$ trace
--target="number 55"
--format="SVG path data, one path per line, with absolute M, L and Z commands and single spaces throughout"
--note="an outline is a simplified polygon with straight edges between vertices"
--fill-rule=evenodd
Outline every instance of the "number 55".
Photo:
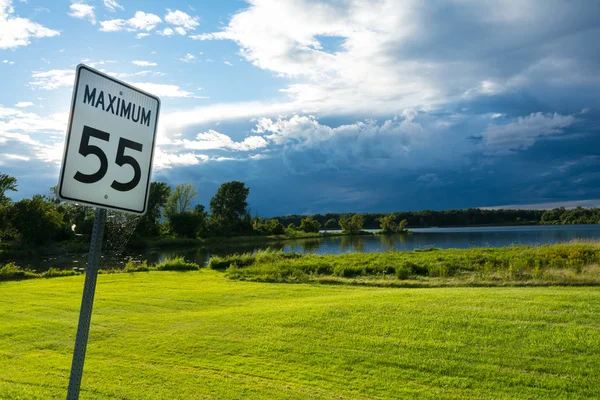
M 91 184 L 100 181 L 106 174 L 108 170 L 108 160 L 106 155 L 100 147 L 93 145 L 89 143 L 91 136 L 108 142 L 110 138 L 110 133 L 87 126 L 84 126 L 81 140 L 79 148 L 79 153 L 85 157 L 92 154 L 99 158 L 100 164 L 99 170 L 92 174 L 85 174 L 79 171 L 74 175 L 74 179 L 85 184 Z M 116 190 L 124 192 L 132 190 L 139 184 L 141 177 L 141 169 L 139 164 L 135 158 L 124 154 L 126 148 L 141 152 L 143 148 L 143 144 L 120 137 L 115 162 L 118 166 L 129 165 L 134 169 L 134 176 L 131 181 L 124 183 L 113 181 L 111 187 Z

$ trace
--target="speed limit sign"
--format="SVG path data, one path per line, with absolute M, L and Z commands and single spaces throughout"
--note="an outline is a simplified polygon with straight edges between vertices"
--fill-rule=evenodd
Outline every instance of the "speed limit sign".
M 76 77 L 66 141 L 57 194 L 60 199 L 73 202 L 137 214 L 144 214 L 146 210 L 160 102 L 159 98 L 80 63 L 77 67 Z

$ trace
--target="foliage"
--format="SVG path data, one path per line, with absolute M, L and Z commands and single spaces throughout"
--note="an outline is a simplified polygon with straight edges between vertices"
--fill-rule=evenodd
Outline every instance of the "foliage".
M 355 253 L 335 255 L 307 255 L 288 257 L 278 253 L 271 255 L 266 263 L 251 255 L 241 255 L 224 259 L 218 257 L 215 262 L 220 268 L 229 267 L 228 276 L 234 279 L 286 282 L 326 281 L 330 277 L 349 279 L 363 279 L 357 282 L 390 285 L 390 279 L 412 279 L 411 286 L 428 286 L 451 285 L 458 286 L 481 285 L 543 285 L 550 284 L 573 285 L 600 285 L 600 267 L 595 266 L 600 262 L 600 242 L 582 243 L 576 242 L 536 247 L 519 246 L 503 248 L 481 248 L 402 252 L 368 253 Z
M 48 278 L 78 275 L 79 272 L 71 270 L 62 270 L 53 268 L 49 268 L 47 271 L 40 273 L 33 271 L 21 268 L 14 263 L 9 263 L 2 266 L 0 266 L 0 281 L 14 280 L 36 278 Z
M 314 220 L 310 215 L 302 220 L 299 229 L 305 232 L 310 233 L 318 233 L 320 229 L 321 225 L 318 220 Z
M 408 220 L 407 219 L 402 219 L 398 225 L 398 232 L 404 232 L 408 224 Z
M 600 209 L 585 209 L 579 211 L 571 210 L 566 211 L 571 218 L 565 216 L 562 220 L 554 218 L 542 221 L 542 215 L 547 211 L 541 210 L 488 210 L 472 208 L 470 209 L 437 211 L 431 210 L 395 212 L 396 221 L 408 220 L 407 226 L 414 227 L 474 226 L 483 225 L 517 225 L 547 223 L 575 223 L 572 221 L 579 221 L 579 223 L 598 223 L 600 219 Z M 364 229 L 380 229 L 380 218 L 389 214 L 377 213 L 364 213 Z M 284 226 L 293 223 L 298 226 L 305 215 L 289 215 L 276 217 Z M 317 214 L 312 216 L 323 225 L 331 219 L 338 220 L 346 215 L 335 213 Z
M 259 234 L 268 235 L 281 235 L 285 233 L 285 229 L 281 223 L 276 219 L 255 218 L 252 226 L 254 231 Z
M 340 227 L 337 220 L 333 218 L 331 218 L 325 222 L 324 227 L 327 230 L 335 230 L 340 228 Z
M 205 213 L 194 211 L 189 211 L 177 214 L 173 214 L 169 216 L 169 222 L 171 231 L 178 237 L 191 238 L 196 238 L 200 235 L 206 232 L 207 226 L 207 221 Z
M 17 179 L 13 177 L 6 174 L 0 173 L 0 205 L 12 202 L 6 195 L 6 191 L 17 191 Z
M 36 195 L 29 199 L 24 199 L 14 204 L 11 217 L 13 226 L 17 229 L 25 243 L 42 244 L 59 237 L 65 233 L 64 229 L 65 225 L 63 215 L 54 203 L 47 201 L 42 195 Z
M 181 214 L 189 210 L 191 206 L 191 204 L 197 196 L 197 192 L 193 184 L 178 184 L 175 189 L 170 196 L 167 203 L 165 207 L 165 214 L 169 217 L 175 214 Z
M 0 281 L 9 280 L 29 278 L 36 277 L 36 276 L 33 272 L 21 269 L 16 264 L 12 263 L 8 263 L 0 267 Z
M 252 231 L 252 222 L 249 214 L 248 207 L 247 198 L 249 194 L 249 190 L 243 182 L 235 181 L 223 183 L 212 198 L 210 202 L 211 217 L 210 221 L 216 232 L 223 234 L 238 234 Z
M 6 191 L 17 191 L 17 181 L 15 177 L 0 173 L 0 241 L 8 239 L 12 239 L 18 234 L 11 222 L 12 206 L 12 200 L 5 195 Z
M 403 220 L 396 224 L 396 214 L 392 213 L 384 216 L 378 219 L 380 222 L 380 232 L 385 234 L 394 233 L 400 233 L 404 232 L 408 222 L 406 219 Z
M 344 217 L 340 218 L 339 223 L 340 226 L 345 233 L 352 234 L 356 234 L 360 233 L 363 227 L 364 223 L 364 216 L 361 214 L 355 214 L 351 217 Z
M 149 191 L 147 211 L 145 215 L 140 220 L 136 228 L 136 233 L 145 237 L 154 237 L 160 235 L 160 223 L 163 216 L 163 210 L 169 201 L 171 194 L 171 187 L 164 182 L 151 182 Z
M 226 269 L 232 265 L 235 265 L 241 267 L 249 266 L 255 263 L 269 263 L 282 260 L 283 259 L 295 259 L 301 257 L 301 255 L 293 252 L 285 253 L 282 251 L 277 251 L 267 248 L 268 249 L 258 251 L 254 253 L 236 254 L 222 257 L 220 256 L 212 256 L 207 266 L 212 269 L 221 270 Z
M 164 261 L 154 266 L 155 269 L 161 271 L 179 271 L 198 270 L 200 265 L 185 261 L 184 257 L 176 257 L 171 259 L 167 259 Z

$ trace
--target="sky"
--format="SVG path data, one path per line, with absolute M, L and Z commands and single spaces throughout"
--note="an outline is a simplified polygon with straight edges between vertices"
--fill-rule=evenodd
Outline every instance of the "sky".
M 338 212 L 386 212 L 410 210 L 543 205 L 600 205 L 600 4 L 593 1 L 526 0 L 371 1 L 259 0 L 244 1 L 0 0 L 0 172 L 17 177 L 19 191 L 11 195 L 14 200 L 44 192 L 58 181 L 76 67 L 81 62 L 160 97 L 161 106 L 152 180 L 171 184 L 194 183 L 198 192 L 197 202 L 206 205 L 222 183 L 238 179 L 250 187 L 249 205 L 253 215 L 265 216 Z

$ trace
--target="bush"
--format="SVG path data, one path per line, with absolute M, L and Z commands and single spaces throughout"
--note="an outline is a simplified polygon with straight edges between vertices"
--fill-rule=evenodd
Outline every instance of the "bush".
M 8 263 L 1 267 L 0 268 L 0 281 L 9 280 L 31 278 L 38 277 L 34 272 L 22 269 L 13 263 Z
M 12 224 L 19 233 L 23 241 L 27 243 L 38 244 L 42 244 L 47 242 L 64 234 L 64 226 L 63 216 L 58 210 L 55 204 L 46 200 L 43 196 L 37 195 L 30 199 L 24 199 L 14 204 L 12 211 Z
M 161 263 L 155 265 L 156 270 L 173 271 L 181 271 L 198 270 L 200 265 L 194 263 L 186 262 L 184 257 L 177 257 L 172 259 L 167 259 Z
M 299 229 L 305 231 L 303 232 L 312 233 L 318 233 L 320 229 L 321 225 L 319 221 L 315 220 L 312 216 L 309 216 L 303 219 L 302 220 Z

